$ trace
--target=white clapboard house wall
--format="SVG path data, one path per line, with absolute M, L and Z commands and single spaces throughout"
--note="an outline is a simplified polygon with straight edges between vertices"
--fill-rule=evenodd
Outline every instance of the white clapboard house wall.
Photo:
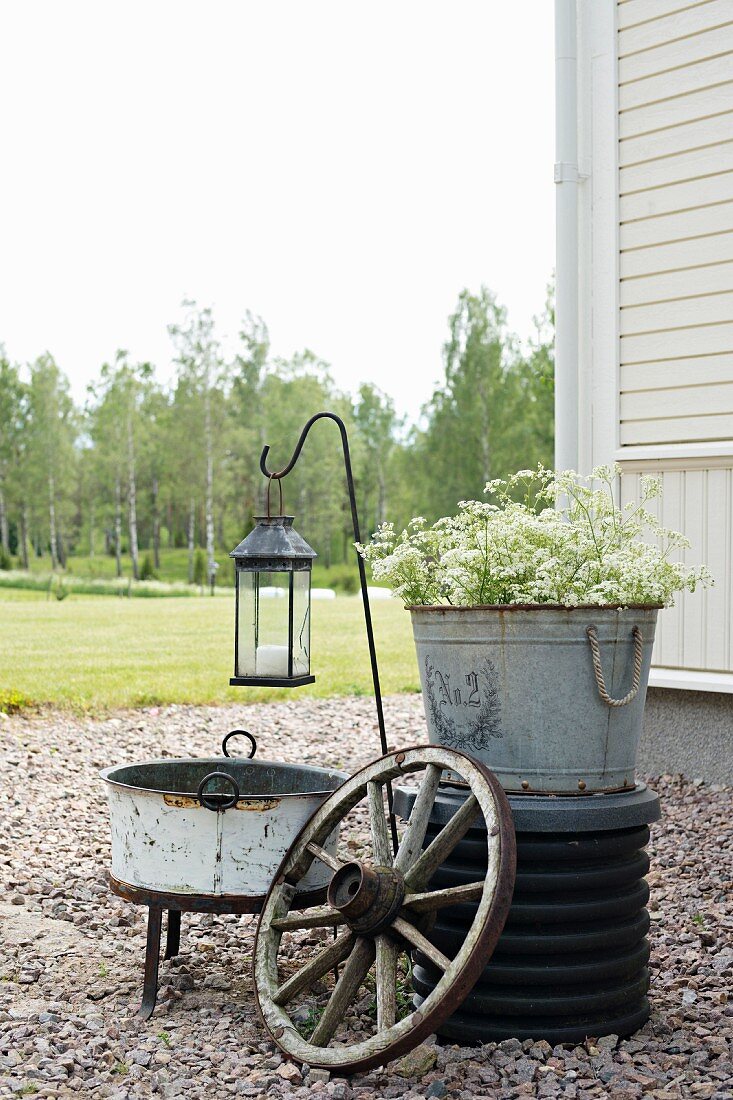
M 707 592 L 683 595 L 674 609 L 662 612 L 654 654 L 645 738 L 649 766 L 654 770 L 680 770 L 707 778 L 733 780 L 733 300 L 733 0 L 557 0 L 557 280 L 558 464 L 588 471 L 595 463 L 620 462 L 622 501 L 636 497 L 641 473 L 661 476 L 665 493 L 658 513 L 664 525 L 683 530 L 693 543 L 686 560 L 707 562 L 717 582 Z

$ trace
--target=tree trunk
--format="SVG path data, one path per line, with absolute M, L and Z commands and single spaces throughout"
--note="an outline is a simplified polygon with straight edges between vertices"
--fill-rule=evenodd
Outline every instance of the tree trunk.
M 490 420 L 489 415 L 488 400 L 485 388 L 483 384 L 479 384 L 477 388 L 481 409 L 481 433 L 480 446 L 483 472 L 482 473 L 483 479 L 485 483 L 491 480 L 491 456 L 490 433 Z
M 48 489 L 49 487 L 49 525 L 50 547 L 52 566 L 52 570 L 56 569 L 58 563 L 57 552 L 57 535 L 56 522 L 55 499 L 55 484 L 53 475 L 49 473 Z
M 173 505 L 170 501 L 167 507 L 168 546 L 169 549 L 175 547 L 175 532 L 174 528 L 175 524 L 175 514 Z
M 207 570 L 212 593 L 214 585 L 217 566 L 215 560 L 214 524 L 213 509 L 213 449 L 211 415 L 211 406 L 208 371 L 207 370 L 205 400 L 205 435 L 206 457 L 206 485 L 205 502 Z
M 195 500 L 191 497 L 190 505 L 188 527 L 188 583 L 193 585 L 194 581 L 195 527 Z
M 122 577 L 121 552 L 121 494 L 119 476 L 115 480 L 115 505 L 114 528 L 114 542 L 116 565 L 116 573 L 117 577 Z
M 57 529 L 57 555 L 59 563 L 62 569 L 65 569 L 67 564 L 67 558 L 64 540 L 61 531 Z
M 135 580 L 139 579 L 137 516 L 136 511 L 136 488 L 133 433 L 132 424 L 132 418 L 131 413 L 128 417 L 128 493 L 130 552 L 132 563 L 132 575 Z
M 21 510 L 21 557 L 23 569 L 28 571 L 29 565 L 28 526 L 29 528 L 28 515 L 28 506 L 24 503 Z
M 152 526 L 154 569 L 160 570 L 160 517 L 158 501 L 159 493 L 159 485 L 157 476 L 153 474 L 152 485 Z
M 384 470 L 380 464 L 378 472 L 378 503 L 377 526 L 385 522 L 387 509 L 387 497 L 386 480 Z
M 9 541 L 8 520 L 5 499 L 2 485 L 0 485 L 0 545 L 5 552 L 9 554 Z
M 90 560 L 94 558 L 95 554 L 95 513 L 94 504 L 90 502 L 89 515 L 89 554 Z

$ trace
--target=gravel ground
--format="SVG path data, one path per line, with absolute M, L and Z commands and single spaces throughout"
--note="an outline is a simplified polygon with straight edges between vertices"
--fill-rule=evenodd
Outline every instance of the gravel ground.
M 221 735 L 242 723 L 257 733 L 263 757 L 355 768 L 380 754 L 370 699 L 340 699 L 236 708 L 154 708 L 97 721 L 50 714 L 0 719 L 0 744 L 4 781 L 0 795 L 0 871 L 5 888 L 0 906 L 0 1095 L 124 1097 L 181 1096 L 305 1097 L 312 1092 L 337 1100 L 379 1097 L 544 1097 L 611 1098 L 733 1097 L 733 1006 L 726 997 L 733 973 L 731 866 L 733 855 L 730 790 L 667 776 L 653 782 L 662 799 L 664 820 L 654 827 L 651 847 L 652 1020 L 629 1041 L 609 1036 L 573 1047 L 513 1041 L 473 1049 L 429 1043 L 387 1068 L 346 1080 L 302 1071 L 282 1060 L 255 1019 L 250 976 L 253 918 L 183 916 L 182 955 L 161 967 L 161 990 L 155 1015 L 147 1024 L 137 1020 L 145 942 L 145 912 L 111 895 L 104 882 L 109 855 L 106 801 L 96 768 L 161 755 L 217 755 Z M 392 748 L 425 741 L 420 697 L 388 698 L 385 711 Z

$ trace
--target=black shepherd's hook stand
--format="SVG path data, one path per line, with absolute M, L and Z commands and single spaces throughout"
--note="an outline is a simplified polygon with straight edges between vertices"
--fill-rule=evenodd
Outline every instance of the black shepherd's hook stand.
M 279 481 L 289 474 L 297 462 L 310 429 L 319 419 L 330 419 L 338 425 L 341 437 L 355 543 L 361 543 L 361 538 L 347 432 L 344 422 L 338 415 L 331 412 L 319 412 L 309 419 L 303 429 L 291 458 L 287 465 L 277 472 L 269 471 L 266 462 L 270 447 L 265 444 L 260 459 L 260 469 L 264 476 L 270 479 Z M 386 755 L 389 751 L 387 743 L 377 660 L 368 592 L 365 565 L 362 557 L 357 551 L 357 558 L 369 651 L 382 754 Z M 393 847 L 396 853 L 398 842 L 393 807 L 393 799 L 391 783 L 387 783 L 387 795 Z

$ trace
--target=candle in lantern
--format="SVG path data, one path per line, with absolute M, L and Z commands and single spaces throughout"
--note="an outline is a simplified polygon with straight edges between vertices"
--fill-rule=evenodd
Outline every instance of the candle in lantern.
M 288 677 L 288 647 L 280 645 L 259 645 L 256 651 L 256 676 Z

